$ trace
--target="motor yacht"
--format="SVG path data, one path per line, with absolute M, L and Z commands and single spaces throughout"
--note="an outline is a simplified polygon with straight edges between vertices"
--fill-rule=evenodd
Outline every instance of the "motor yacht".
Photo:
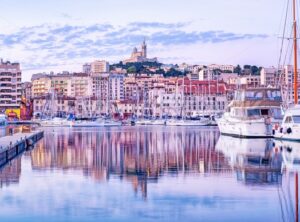
M 225 112 L 221 118 L 217 119 L 217 123 L 220 130 L 221 134 L 239 137 L 259 138 L 260 137 L 273 137 L 273 133 L 272 128 L 274 124 L 278 124 L 282 119 L 282 114 L 281 109 L 282 99 L 280 90 L 275 88 L 255 88 L 251 89 L 240 89 L 235 92 L 234 98 L 228 106 L 228 110 Z

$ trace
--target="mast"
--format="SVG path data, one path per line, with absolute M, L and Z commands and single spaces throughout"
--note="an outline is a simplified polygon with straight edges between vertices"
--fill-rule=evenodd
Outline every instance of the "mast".
M 297 70 L 298 72 L 297 63 L 297 30 L 296 13 L 296 0 L 293 0 L 293 29 L 294 39 L 293 37 L 294 43 L 294 103 L 297 104 L 298 104 L 298 87 L 297 80 L 298 82 L 298 77 Z

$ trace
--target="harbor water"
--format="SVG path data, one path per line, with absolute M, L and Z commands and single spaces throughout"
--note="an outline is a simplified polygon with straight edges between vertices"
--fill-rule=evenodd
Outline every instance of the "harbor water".
M 121 126 L 123 127 L 91 128 L 71 128 L 67 127 L 55 128 L 44 128 L 44 138 L 39 141 L 32 150 L 27 151 L 0 169 L 0 221 L 157 221 L 295 221 L 297 216 L 295 180 L 298 165 L 297 152 L 300 161 L 300 144 L 290 144 L 286 146 L 270 139 L 243 139 L 220 136 L 217 127 L 182 127 L 160 126 Z M 1 135 L 6 135 L 4 129 Z

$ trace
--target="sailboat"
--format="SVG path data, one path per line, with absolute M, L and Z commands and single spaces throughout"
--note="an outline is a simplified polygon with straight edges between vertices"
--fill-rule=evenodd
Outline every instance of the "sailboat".
M 42 116 L 42 117 L 39 121 L 38 119 L 39 124 L 43 127 L 67 127 L 65 126 L 69 127 L 72 123 L 72 121 L 68 119 L 63 117 L 59 117 L 54 114 L 55 106 L 57 106 L 57 104 L 55 102 L 55 91 L 53 90 L 51 90 L 50 95 L 49 93 L 50 99 L 46 102 Z
M 297 31 L 296 10 L 296 4 L 295 0 L 293 0 L 293 34 L 294 62 L 294 82 L 293 86 L 294 94 L 294 104 L 285 111 L 284 117 L 282 122 L 280 126 L 278 125 L 275 126 L 274 137 L 277 139 L 295 141 L 300 142 L 300 106 L 298 103 L 298 78 L 297 57 Z
M 176 114 L 177 116 L 176 116 L 171 119 L 167 119 L 165 124 L 168 126 L 206 126 L 210 124 L 210 120 L 204 117 L 196 120 L 188 119 L 186 117 L 187 115 L 185 107 L 185 87 L 184 78 L 183 80 L 183 87 L 181 91 L 180 101 L 178 101 L 177 90 L 178 92 L 178 82 L 176 81 L 175 101 L 176 105 L 175 104 Z M 179 108 L 180 110 L 180 118 L 178 118 L 178 112 L 177 114 Z M 180 105 L 181 103 L 181 107 Z

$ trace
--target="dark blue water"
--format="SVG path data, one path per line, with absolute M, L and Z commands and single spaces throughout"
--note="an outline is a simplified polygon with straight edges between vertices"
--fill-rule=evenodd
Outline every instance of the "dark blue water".
M 295 175 L 293 167 L 296 166 L 297 144 L 287 152 L 285 147 L 270 140 L 244 140 L 228 137 L 220 137 L 217 128 L 185 127 L 125 127 L 94 129 L 90 128 L 75 129 L 69 128 L 45 128 L 45 137 L 37 143 L 32 151 L 27 152 L 4 167 L 0 172 L 0 221 L 164 221 L 295 221 Z M 289 168 L 283 166 L 290 163 Z

